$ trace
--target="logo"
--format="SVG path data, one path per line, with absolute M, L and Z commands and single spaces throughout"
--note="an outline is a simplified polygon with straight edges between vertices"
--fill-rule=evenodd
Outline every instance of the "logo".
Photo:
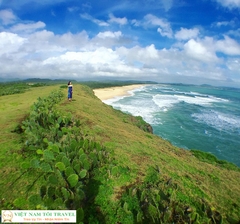
M 76 223 L 76 216 L 77 218 L 76 210 L 2 210 L 1 213 L 1 222 L 4 223 Z
M 11 211 L 7 210 L 3 212 L 2 215 L 2 222 L 5 223 L 11 223 L 13 218 L 13 213 Z

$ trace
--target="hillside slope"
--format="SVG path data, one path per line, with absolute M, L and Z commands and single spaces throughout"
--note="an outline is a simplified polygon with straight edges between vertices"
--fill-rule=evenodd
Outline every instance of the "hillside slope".
M 107 188 L 98 188 L 99 195 L 96 199 L 99 206 L 101 205 L 101 211 L 107 218 L 104 219 L 106 223 L 117 222 L 117 218 L 114 220 L 113 216 L 107 207 L 105 199 L 101 200 L 100 196 L 107 192 L 109 200 L 117 203 L 128 189 L 139 186 L 144 183 L 144 179 L 150 166 L 155 168 L 166 183 L 173 183 L 176 188 L 172 187 L 170 190 L 175 192 L 171 196 L 176 201 L 183 204 L 198 207 L 209 205 L 208 217 L 220 215 L 226 223 L 237 223 L 240 219 L 240 194 L 239 187 L 240 173 L 238 169 L 227 169 L 218 164 L 203 162 L 196 158 L 191 151 L 184 150 L 173 146 L 168 142 L 158 137 L 139 128 L 139 120 L 131 116 L 116 110 L 100 101 L 89 87 L 82 85 L 74 85 L 74 90 L 73 101 L 69 102 L 65 98 L 56 108 L 63 113 L 71 113 L 73 117 L 80 120 L 80 127 L 84 135 L 94 141 L 99 142 L 104 146 L 112 151 L 117 164 L 128 170 L 124 175 L 113 178 Z M 59 86 L 47 86 L 32 89 L 25 93 L 16 95 L 4 96 L 0 98 L 0 117 L 2 118 L 0 124 L 0 142 L 1 146 L 0 157 L 1 175 L 0 186 L 1 207 L 5 209 L 11 207 L 11 202 L 20 194 L 24 195 L 27 193 L 23 190 L 26 184 L 30 184 L 33 176 L 25 176 L 15 184 L 15 180 L 20 176 L 19 164 L 28 157 L 23 151 L 23 144 L 21 135 L 13 131 L 27 116 L 34 101 L 39 97 L 45 97 L 54 89 L 59 89 Z M 123 203 L 124 210 L 128 212 L 127 205 Z M 127 221 L 119 220 L 123 223 L 127 223 Z

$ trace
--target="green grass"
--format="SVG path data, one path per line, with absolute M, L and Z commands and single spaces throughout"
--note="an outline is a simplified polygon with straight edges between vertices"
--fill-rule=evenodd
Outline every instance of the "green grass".
M 30 89 L 30 88 L 37 87 L 45 86 L 48 84 L 44 83 L 34 83 L 16 82 L 9 82 L 7 83 L 0 83 L 0 96 L 16 94 L 23 93 Z
M 212 164 L 218 165 L 226 168 L 232 170 L 240 171 L 240 168 L 236 166 L 237 165 L 231 163 L 224 160 L 220 160 L 218 159 L 213 155 L 209 153 L 198 150 L 191 150 L 191 151 L 195 157 L 204 162 L 206 162 Z
M 34 88 L 24 93 L 4 96 L 0 96 L 0 114 L 1 118 L 0 123 L 0 143 L 1 147 L 0 156 L 0 176 L 3 178 L 0 178 L 0 200 L 3 201 L 3 199 L 12 201 L 19 195 L 25 194 L 24 193 L 25 186 L 29 184 L 33 177 L 30 176 L 24 179 L 22 179 L 17 183 L 15 185 L 15 180 L 19 177 L 20 173 L 19 169 L 19 165 L 21 162 L 26 160 L 22 150 L 23 150 L 22 136 L 14 131 L 19 124 L 25 119 L 29 112 L 32 105 L 37 99 L 39 97 L 46 97 L 54 89 L 58 89 L 59 87 L 52 86 L 50 87 L 44 87 Z
M 100 101 L 89 87 L 75 83 L 74 88 L 73 102 L 69 102 L 65 98 L 56 108 L 63 113 L 70 113 L 75 119 L 79 119 L 81 130 L 85 136 L 94 141 L 98 142 L 114 152 L 114 157 L 120 169 L 119 174 L 113 175 L 107 179 L 100 176 L 94 183 L 100 183 L 96 189 L 90 189 L 96 196 L 96 209 L 101 207 L 97 217 L 103 221 L 100 223 L 110 223 L 114 220 L 116 208 L 120 217 L 126 217 L 125 223 L 131 219 L 130 215 L 126 215 L 124 209 L 117 209 L 121 204 L 121 197 L 127 189 L 143 184 L 149 166 L 157 166 L 164 181 L 170 181 L 177 186 L 176 193 L 172 197 L 189 205 L 196 207 L 202 205 L 203 200 L 214 211 L 220 212 L 224 220 L 224 223 L 236 223 L 240 218 L 240 194 L 239 187 L 240 173 L 238 168 L 232 164 L 219 160 L 211 155 L 196 151 L 188 151 L 173 146 L 159 137 L 148 132 L 144 131 L 145 123 L 139 118 L 135 118 L 129 115 L 116 110 Z M 2 209 L 11 209 L 12 203 L 18 196 L 26 197 L 26 188 L 34 179 L 34 174 L 26 174 L 16 182 L 15 180 L 21 175 L 20 164 L 29 159 L 28 154 L 24 152 L 23 136 L 14 131 L 23 120 L 28 116 L 31 107 L 38 97 L 47 97 L 53 89 L 60 89 L 60 85 L 32 88 L 24 93 L 0 97 L 0 143 L 1 147 L 0 156 L 0 205 Z M 38 184 L 30 191 L 38 193 Z M 90 206 L 93 215 L 97 211 L 92 211 Z

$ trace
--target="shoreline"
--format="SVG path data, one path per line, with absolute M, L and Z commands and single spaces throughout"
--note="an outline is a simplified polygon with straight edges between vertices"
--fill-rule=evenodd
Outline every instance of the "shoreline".
M 101 88 L 97 89 L 93 89 L 95 95 L 102 101 L 112 99 L 116 97 L 124 96 L 128 96 L 132 94 L 129 93 L 129 91 L 140 88 L 141 87 L 147 85 L 145 84 L 132 84 L 134 85 L 119 86 L 113 87 Z

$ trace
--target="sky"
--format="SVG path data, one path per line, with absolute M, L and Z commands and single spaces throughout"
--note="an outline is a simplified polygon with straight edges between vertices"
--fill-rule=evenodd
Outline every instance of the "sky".
M 118 1 L 108 0 L 0 0 L 0 79 L 13 78 L 38 78 L 86 80 L 115 79 L 156 81 L 166 83 L 206 84 L 224 86 L 240 87 L 240 0 L 124 0 Z

